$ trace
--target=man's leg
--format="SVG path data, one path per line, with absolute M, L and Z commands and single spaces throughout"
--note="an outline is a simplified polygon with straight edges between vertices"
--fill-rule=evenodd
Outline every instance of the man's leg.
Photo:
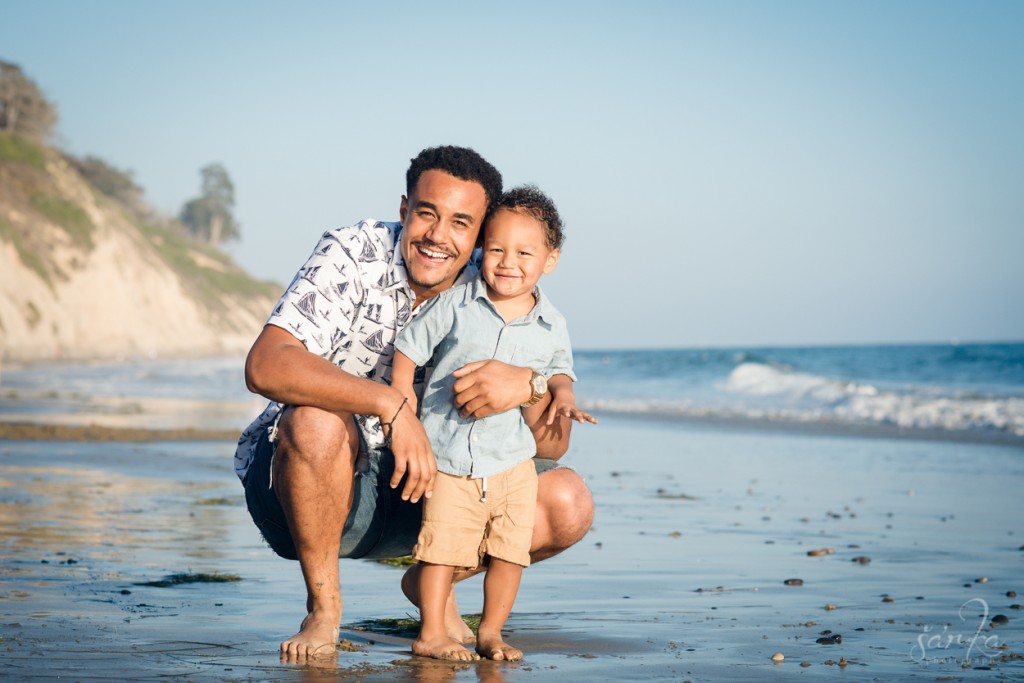
M 342 532 L 352 501 L 354 468 L 359 442 L 357 427 L 351 416 L 336 414 L 309 407 L 290 407 L 282 416 L 278 424 L 276 449 L 272 466 L 272 485 L 286 517 L 305 583 L 307 615 L 296 634 L 280 644 L 282 657 L 291 660 L 334 652 L 338 640 L 342 606 L 339 581 L 339 552 Z
M 532 563 L 543 561 L 560 553 L 580 541 L 585 536 L 593 522 L 594 506 L 592 494 L 580 475 L 568 468 L 557 468 L 539 474 L 537 507 L 530 553 Z M 462 621 L 457 605 L 453 585 L 446 607 L 446 622 L 451 637 L 462 642 L 471 642 L 474 638 L 472 632 Z M 408 599 L 418 607 L 420 603 L 418 593 L 418 564 L 406 571 L 402 581 L 402 588 Z M 457 583 L 478 573 L 484 569 L 480 567 L 472 570 L 455 573 L 453 582 Z

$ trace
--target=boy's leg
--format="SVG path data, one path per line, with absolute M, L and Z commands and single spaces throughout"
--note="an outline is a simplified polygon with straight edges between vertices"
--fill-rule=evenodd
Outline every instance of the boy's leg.
M 580 541 L 587 533 L 593 521 L 594 505 L 592 494 L 578 473 L 568 468 L 555 468 L 556 462 L 534 458 L 538 471 L 537 509 L 530 551 L 532 564 L 552 557 Z M 461 620 L 453 587 L 448 604 L 448 622 L 451 635 L 465 642 L 472 642 L 472 633 Z M 407 597 L 414 605 L 419 606 L 419 595 L 414 591 L 418 583 L 419 565 L 415 565 L 408 570 L 401 586 Z M 485 569 L 481 566 L 471 570 L 456 572 L 455 577 L 456 584 L 479 573 Z
M 505 643 L 502 637 L 502 629 L 511 611 L 518 590 L 523 568 L 519 565 L 492 557 L 484 579 L 484 603 L 482 617 L 477 636 L 476 650 L 483 657 L 494 660 L 519 661 L 523 656 L 523 652 Z
M 477 654 L 467 649 L 458 641 L 449 636 L 445 620 L 445 607 L 452 584 L 454 568 L 450 566 L 420 562 L 418 574 L 421 624 L 420 632 L 412 647 L 414 654 L 446 660 L 457 661 L 469 661 L 479 659 Z

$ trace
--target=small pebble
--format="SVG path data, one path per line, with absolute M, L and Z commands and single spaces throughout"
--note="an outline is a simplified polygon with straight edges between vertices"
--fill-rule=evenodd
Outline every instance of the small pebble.
M 1005 625 L 1009 622 L 1009 618 L 1004 615 L 1000 614 L 993 617 L 991 622 L 993 626 Z
M 123 595 L 130 595 L 131 593 L 131 591 L 127 589 L 123 589 L 119 592 Z
M 882 598 L 882 602 L 885 603 L 893 603 L 897 602 L 890 596 L 887 595 Z
M 784 654 L 780 652 L 777 652 L 771 656 L 772 661 L 777 662 L 782 662 L 785 658 Z
M 832 634 L 832 635 L 820 637 L 816 640 L 816 644 L 829 645 L 841 644 L 842 638 L 840 634 Z
M 816 549 L 807 551 L 807 555 L 813 557 L 835 554 L 835 550 L 832 548 L 823 548 L 821 549 Z
M 981 584 L 988 583 L 989 579 L 986 577 L 979 577 L 974 580 L 976 584 L 977 583 Z
M 681 532 L 676 531 L 668 534 L 669 538 L 679 538 L 682 536 Z
M 864 564 L 868 564 L 871 562 L 871 558 L 867 556 L 857 556 L 851 559 L 852 562 L 864 565 Z
M 1022 609 L 1022 605 L 1018 604 L 1012 604 L 1011 606 L 1010 604 L 1010 609 L 1020 610 Z
M 1017 592 L 1012 590 L 1008 591 L 1007 590 L 1006 596 L 1009 597 L 1017 597 Z
M 784 584 L 788 586 L 802 586 L 804 582 L 801 578 L 792 578 L 784 581 Z
M 837 609 L 837 605 L 830 603 L 829 603 L 825 605 L 823 609 L 826 611 L 833 611 Z
M 802 668 L 806 668 L 811 666 L 811 663 L 807 661 L 802 661 L 800 665 Z

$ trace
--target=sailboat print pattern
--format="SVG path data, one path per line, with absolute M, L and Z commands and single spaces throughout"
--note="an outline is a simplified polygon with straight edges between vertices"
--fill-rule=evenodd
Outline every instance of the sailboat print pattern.
M 300 269 L 266 323 L 283 328 L 303 343 L 309 351 L 326 359 L 352 375 L 382 382 L 390 382 L 395 337 L 413 316 L 415 296 L 409 286 L 399 244 L 400 224 L 366 220 L 355 225 L 325 232 L 305 264 Z M 263 433 L 274 424 L 283 406 L 273 401 L 242 434 L 235 456 L 235 470 L 242 478 L 249 467 L 256 444 Z M 372 448 L 382 447 L 383 441 L 378 417 L 359 415 L 356 420 L 366 442 Z M 473 267 L 464 271 L 457 282 L 471 280 L 477 270 Z

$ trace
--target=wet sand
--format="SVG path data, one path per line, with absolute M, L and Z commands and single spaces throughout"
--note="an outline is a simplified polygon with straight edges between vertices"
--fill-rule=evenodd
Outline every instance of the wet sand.
M 169 441 L 0 440 L 0 677 L 22 680 L 522 681 L 527 680 L 749 681 L 846 677 L 852 680 L 1024 680 L 1024 590 L 1024 450 L 1005 446 L 768 432 L 605 418 L 598 427 L 577 429 L 566 462 L 586 476 L 598 503 L 593 531 L 576 548 L 527 570 L 508 628 L 508 641 L 527 652 L 522 663 L 449 664 L 412 657 L 410 633 L 392 628 L 396 619 L 416 618 L 397 587 L 402 570 L 366 561 L 343 561 L 343 652 L 315 666 L 280 663 L 277 644 L 299 626 L 304 596 L 296 564 L 277 558 L 265 547 L 246 514 L 242 492 L 231 468 L 232 439 Z M 480 611 L 481 583 L 475 579 L 459 588 L 463 613 Z M 235 580 L 147 585 L 180 574 L 227 576 Z M 144 413 L 133 428 L 146 428 Z

